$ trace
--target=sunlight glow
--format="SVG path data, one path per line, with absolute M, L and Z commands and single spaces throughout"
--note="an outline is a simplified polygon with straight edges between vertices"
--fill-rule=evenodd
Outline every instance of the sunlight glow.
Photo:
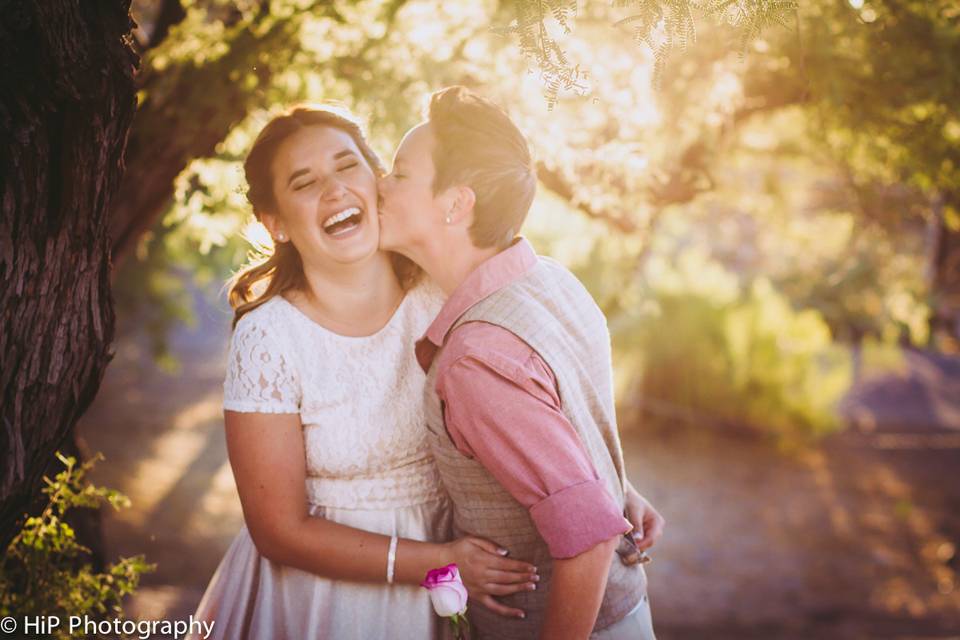
M 224 461 L 215 474 L 203 494 L 197 497 L 196 508 L 183 526 L 191 536 L 205 537 L 228 536 L 243 522 L 239 507 L 237 489 L 229 461 Z
M 159 437 L 149 453 L 138 465 L 129 487 L 124 490 L 132 501 L 132 507 L 115 514 L 117 519 L 138 526 L 142 526 L 171 489 L 185 476 L 189 467 L 202 451 L 209 436 L 209 426 L 211 422 L 220 419 L 222 392 L 218 389 L 198 402 L 190 405 L 176 416 L 170 428 Z
M 273 248 L 273 240 L 269 232 L 263 224 L 258 221 L 254 220 L 245 225 L 241 233 L 245 239 L 252 244 L 255 250 L 262 253 L 267 251 L 272 252 Z

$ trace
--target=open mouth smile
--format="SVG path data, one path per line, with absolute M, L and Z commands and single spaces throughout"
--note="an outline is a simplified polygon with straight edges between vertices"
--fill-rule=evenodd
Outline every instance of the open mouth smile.
M 327 217 L 322 224 L 322 227 L 327 234 L 335 237 L 344 235 L 359 227 L 363 218 L 363 211 L 359 208 L 354 206 L 342 210 Z

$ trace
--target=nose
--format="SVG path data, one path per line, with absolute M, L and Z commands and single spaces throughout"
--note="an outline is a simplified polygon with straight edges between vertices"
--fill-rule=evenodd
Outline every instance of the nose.
M 325 200 L 337 200 L 343 197 L 346 191 L 346 189 L 343 183 L 335 177 L 331 177 L 322 185 L 321 194 L 321 198 Z

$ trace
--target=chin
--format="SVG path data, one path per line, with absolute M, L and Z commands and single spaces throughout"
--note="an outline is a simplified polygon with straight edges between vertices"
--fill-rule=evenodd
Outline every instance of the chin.
M 365 247 L 356 247 L 349 251 L 339 252 L 330 256 L 333 261 L 342 265 L 350 265 L 362 263 L 378 253 L 380 249 L 377 245 Z
M 352 238 L 350 242 L 341 244 L 326 245 L 324 252 L 335 262 L 343 264 L 348 264 L 362 261 L 378 251 L 379 247 L 379 236 L 372 234 L 368 237 L 362 237 Z

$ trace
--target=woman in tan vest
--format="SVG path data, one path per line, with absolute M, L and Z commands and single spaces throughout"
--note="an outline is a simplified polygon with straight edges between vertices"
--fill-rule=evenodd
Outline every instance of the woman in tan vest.
M 408 132 L 397 150 L 392 173 L 381 180 L 381 247 L 402 253 L 422 266 L 449 297 L 417 345 L 418 362 L 427 375 L 425 403 L 429 439 L 443 482 L 454 504 L 454 532 L 469 532 L 495 540 L 516 556 L 538 565 L 541 589 L 504 596 L 503 603 L 527 611 L 524 619 L 506 619 L 476 606 L 468 613 L 478 640 L 575 639 L 654 640 L 645 571 L 635 560 L 638 546 L 648 548 L 663 529 L 663 519 L 645 504 L 626 478 L 614 404 L 610 340 L 605 317 L 582 284 L 561 264 L 536 254 L 519 233 L 536 191 L 536 174 L 525 137 L 501 108 L 463 87 L 450 87 L 432 95 L 425 120 Z M 636 545 L 634 525 L 625 518 L 634 502 L 644 504 L 646 533 Z

